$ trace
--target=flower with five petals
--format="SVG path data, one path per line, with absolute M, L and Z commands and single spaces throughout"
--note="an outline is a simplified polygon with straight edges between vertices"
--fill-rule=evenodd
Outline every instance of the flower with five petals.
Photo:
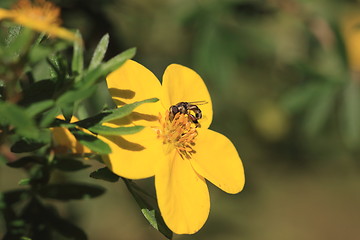
M 169 65 L 164 73 L 162 85 L 151 71 L 134 61 L 128 59 L 126 63 L 107 77 L 108 88 L 113 99 L 118 106 L 150 98 L 156 97 L 160 100 L 155 103 L 141 105 L 129 117 L 107 124 L 114 127 L 121 125 L 138 125 L 147 126 L 140 132 L 132 135 L 100 137 L 112 148 L 112 153 L 103 157 L 104 161 L 113 172 L 123 177 L 131 179 L 141 179 L 155 176 L 155 185 L 159 208 L 166 224 L 174 232 L 180 234 L 191 234 L 196 232 L 204 225 L 210 210 L 210 199 L 206 179 L 226 192 L 234 194 L 241 191 L 245 182 L 243 166 L 237 151 L 231 141 L 223 135 L 208 129 L 212 120 L 212 102 L 206 86 L 200 76 L 189 68 L 176 64 Z M 190 117 L 196 113 L 177 113 L 174 117 L 170 117 L 169 108 L 181 102 L 197 102 L 200 101 L 206 103 L 198 106 L 202 113 L 202 118 L 199 119 L 200 127 Z

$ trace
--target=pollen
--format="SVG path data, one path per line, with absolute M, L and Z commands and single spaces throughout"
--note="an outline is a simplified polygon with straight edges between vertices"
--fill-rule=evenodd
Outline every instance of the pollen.
M 196 125 L 189 118 L 187 114 L 177 113 L 174 117 L 174 119 L 170 121 L 169 117 L 169 113 L 170 112 L 166 111 L 165 118 L 159 117 L 160 125 L 160 129 L 157 129 L 158 139 L 162 140 L 165 147 L 165 152 L 175 148 L 176 150 L 182 158 L 190 159 L 195 152 L 194 147 L 196 143 L 196 138 L 198 134 L 196 129 Z
M 29 0 L 19 0 L 13 7 L 13 12 L 18 16 L 26 17 L 27 18 L 32 20 L 39 21 L 49 24 L 58 26 L 61 24 L 60 15 L 60 9 L 53 4 L 53 3 L 45 1 L 46 0 L 37 0 L 33 3 Z

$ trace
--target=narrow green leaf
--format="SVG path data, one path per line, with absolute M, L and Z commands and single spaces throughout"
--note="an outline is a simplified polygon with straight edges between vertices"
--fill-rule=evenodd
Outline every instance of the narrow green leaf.
M 90 96 L 94 93 L 97 88 L 97 86 L 91 86 L 87 88 L 85 87 L 81 87 L 69 90 L 59 97 L 56 102 L 60 105 L 64 105 L 78 101 L 82 100 Z
M 95 133 L 103 135 L 125 135 L 134 134 L 144 129 L 144 127 L 142 126 L 121 127 L 114 128 L 106 126 L 98 125 L 96 125 L 87 129 Z
M 127 104 L 119 108 L 107 111 L 104 113 L 108 113 L 110 114 L 106 116 L 102 119 L 101 123 L 107 122 L 118 119 L 122 118 L 130 114 L 136 108 L 141 105 L 145 103 L 153 103 L 158 101 L 160 99 L 154 98 L 150 98 L 152 99 L 148 99 L 141 101 L 136 102 L 129 104 Z
M 106 74 L 111 72 L 115 70 L 121 66 L 125 61 L 134 57 L 136 53 L 136 48 L 131 48 L 127 50 L 114 57 L 107 62 L 103 64 L 103 71 L 107 73 Z
M 89 69 L 93 69 L 99 66 L 103 59 L 107 50 L 109 42 L 109 34 L 105 34 L 101 39 L 98 44 L 95 50 L 90 63 L 89 68 Z
M 97 82 L 97 81 L 100 77 L 108 75 L 110 73 L 115 70 L 123 64 L 127 60 L 133 57 L 134 56 L 136 51 L 134 47 L 125 51 L 114 57 L 107 62 L 97 66 L 91 69 L 86 73 L 84 74 L 83 81 L 77 83 L 76 87 L 81 88 L 79 87 L 86 88 L 87 88 Z
M 31 180 L 30 178 L 24 178 L 26 179 L 21 179 L 18 183 L 18 185 L 23 186 L 25 186 L 30 184 Z
M 69 128 L 70 131 L 80 143 L 87 147 L 93 151 L 98 153 L 101 154 L 107 154 L 111 153 L 111 148 L 106 143 L 94 136 L 90 134 L 88 134 L 84 132 L 74 128 Z
M 119 176 L 110 171 L 107 167 L 103 167 L 105 168 L 101 168 L 91 173 L 90 172 L 90 177 L 92 177 L 92 178 L 106 181 L 111 182 L 117 182 L 119 180 Z
M 74 123 L 81 127 L 88 128 L 106 122 L 113 120 L 122 118 L 128 115 L 136 108 L 141 105 L 145 103 L 153 103 L 158 101 L 158 99 L 156 98 L 153 98 L 141 101 L 140 101 L 125 105 L 123 107 L 115 109 L 109 110 L 107 110 L 99 114 L 89 118 Z
M 84 66 L 83 53 L 83 46 L 81 45 L 81 41 L 74 41 L 73 50 L 72 67 L 72 73 L 78 76 L 82 74 Z M 80 39 L 82 39 L 81 35 L 79 31 L 76 32 L 76 37 Z
M 39 136 L 39 132 L 35 125 L 34 121 L 33 120 L 26 112 L 26 110 L 14 104 L 8 102 L 4 102 L 0 101 L 0 124 L 13 126 L 18 134 L 25 137 L 32 138 L 36 138 Z
M 45 198 L 49 198 L 66 201 L 69 200 L 80 200 L 86 198 L 92 198 L 97 197 L 101 195 L 106 191 L 103 187 L 96 185 L 84 183 L 64 183 L 62 184 L 53 184 L 47 185 L 40 189 L 39 192 L 40 195 Z
M 46 162 L 46 159 L 42 157 L 36 156 L 25 156 L 27 157 L 23 157 L 17 160 L 12 162 L 8 162 L 7 164 L 9 167 L 16 168 L 22 168 L 28 166 L 30 164 L 38 163 L 42 163 Z
M 68 172 L 81 170 L 87 168 L 91 166 L 87 164 L 85 164 L 80 160 L 78 160 L 73 158 L 69 158 L 63 157 L 65 158 L 59 157 L 55 157 L 54 161 L 53 162 L 53 167 L 62 171 L 64 171 Z
M 74 103 L 66 103 L 68 104 L 64 104 L 61 106 L 61 110 L 62 114 L 67 122 L 70 122 L 72 118 L 74 109 Z
M 21 139 L 13 144 L 11 147 L 11 151 L 15 153 L 22 153 L 35 151 L 46 145 L 46 143 L 37 141 L 32 139 Z
M 53 107 L 55 108 L 52 108 L 43 114 L 41 119 L 40 122 L 40 126 L 43 127 L 48 127 L 56 118 L 59 114 L 60 112 L 58 108 L 57 107 Z
M 26 109 L 26 113 L 31 117 L 33 117 L 40 113 L 41 113 L 47 110 L 53 106 L 55 102 L 52 100 L 44 100 L 46 101 L 37 102 L 32 104 Z
M 48 130 L 44 130 L 40 131 L 38 136 L 36 139 L 28 138 L 22 138 L 16 142 L 11 146 L 11 151 L 15 153 L 19 153 L 30 152 L 35 151 L 49 143 L 50 143 L 51 139 L 50 131 Z
M 9 36 L 6 41 L 7 41 L 7 45 L 5 49 L 4 55 L 5 57 L 4 61 L 17 61 L 27 48 L 30 43 L 33 33 L 29 28 L 25 28 L 17 26 L 11 29 Z

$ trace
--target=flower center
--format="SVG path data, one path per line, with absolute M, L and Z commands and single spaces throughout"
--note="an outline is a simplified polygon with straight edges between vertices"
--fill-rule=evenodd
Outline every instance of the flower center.
M 60 25 L 61 21 L 59 17 L 60 17 L 60 9 L 50 2 L 46 2 L 45 0 L 36 0 L 36 2 L 32 3 L 28 0 L 19 0 L 13 7 L 13 11 L 20 16 L 27 17 L 33 20 L 38 20 L 49 24 Z
M 196 151 L 192 148 L 195 146 L 196 138 L 198 134 L 196 127 L 194 123 L 187 114 L 181 113 L 176 113 L 172 120 L 170 120 L 169 111 L 165 111 L 165 118 L 159 117 L 160 125 L 160 129 L 157 129 L 158 138 L 163 141 L 164 147 L 164 152 L 168 153 L 175 148 L 182 158 L 190 159 L 192 155 Z

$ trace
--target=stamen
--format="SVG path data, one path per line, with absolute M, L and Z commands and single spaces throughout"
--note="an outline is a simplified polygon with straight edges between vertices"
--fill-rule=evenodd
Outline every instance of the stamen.
M 170 121 L 169 116 L 169 112 L 167 111 L 163 120 L 160 115 L 159 119 L 160 123 L 161 129 L 157 129 L 158 139 L 162 140 L 163 144 L 167 146 L 164 149 L 168 151 L 175 148 L 176 150 L 183 159 L 185 158 L 190 159 L 192 155 L 195 151 L 193 148 L 195 145 L 196 138 L 198 133 L 197 132 L 196 126 L 190 119 L 187 114 L 180 113 L 180 112 L 175 115 L 172 121 Z
M 55 25 L 59 25 L 61 24 L 60 15 L 60 9 L 53 4 L 53 3 L 45 1 L 46 0 L 37 0 L 33 3 L 29 0 L 19 0 L 13 7 L 13 11 L 17 13 L 20 16 L 26 16 L 30 18 L 30 19 L 37 20 L 48 23 L 49 24 Z

